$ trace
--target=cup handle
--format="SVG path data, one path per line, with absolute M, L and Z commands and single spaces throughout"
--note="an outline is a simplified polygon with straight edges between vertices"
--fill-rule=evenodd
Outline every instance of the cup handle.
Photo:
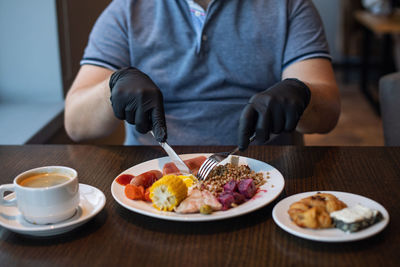
M 9 200 L 6 200 L 4 197 L 4 193 L 8 191 L 15 192 L 14 185 L 12 184 L 6 184 L 4 185 L 0 185 L 0 205 L 7 206 L 15 206 L 16 204 L 16 197 L 13 198 Z

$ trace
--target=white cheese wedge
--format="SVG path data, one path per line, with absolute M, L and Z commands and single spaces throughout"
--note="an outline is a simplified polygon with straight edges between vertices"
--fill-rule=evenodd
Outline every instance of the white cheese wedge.
M 360 221 L 367 219 L 367 220 L 372 218 L 377 215 L 378 211 L 377 210 L 373 210 L 367 207 L 357 204 L 358 205 L 349 208 L 345 208 L 341 210 L 333 212 L 329 215 L 334 219 L 339 220 L 345 223 L 352 223 Z

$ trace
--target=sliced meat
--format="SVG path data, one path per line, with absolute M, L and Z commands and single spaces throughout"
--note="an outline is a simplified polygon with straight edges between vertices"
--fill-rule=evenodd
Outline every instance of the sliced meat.
M 206 159 L 206 157 L 204 156 L 200 156 L 186 160 L 184 160 L 184 163 L 188 166 L 192 173 L 192 174 L 196 176 L 199 169 L 203 163 Z
M 200 207 L 204 205 L 209 205 L 212 209 L 214 211 L 221 210 L 222 206 L 220 202 L 216 199 L 212 193 L 206 190 L 201 191 L 197 189 L 193 189 L 187 198 L 183 201 L 180 204 L 176 209 L 176 212 L 181 213 L 196 213 L 200 211 Z
M 130 184 L 138 186 L 143 186 L 145 189 L 149 187 L 156 181 L 162 177 L 163 175 L 160 171 L 156 170 L 151 170 L 134 177 L 131 181 Z
M 212 193 L 207 190 L 202 190 L 201 192 L 203 200 L 205 205 L 207 205 L 211 206 L 214 211 L 220 210 L 222 209 L 222 205 L 218 200 Z
M 202 164 L 206 159 L 206 157 L 204 156 L 201 156 L 193 158 L 186 160 L 184 160 L 184 162 L 188 167 L 190 170 L 192 174 L 196 176 L 199 169 Z M 164 175 L 171 174 L 180 175 L 181 173 L 173 162 L 167 162 L 163 167 L 163 173 Z
M 163 167 L 163 175 L 173 174 L 177 175 L 181 174 L 179 170 L 176 165 L 172 162 L 170 162 L 166 163 Z
M 179 204 L 175 211 L 179 213 L 194 213 L 199 212 L 199 210 L 203 202 L 202 197 L 201 191 L 197 189 L 193 189 L 195 190 L 192 190 L 189 196 Z

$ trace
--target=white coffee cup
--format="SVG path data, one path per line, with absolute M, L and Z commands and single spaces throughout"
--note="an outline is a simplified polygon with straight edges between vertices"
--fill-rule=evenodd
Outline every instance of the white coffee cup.
M 78 176 L 76 170 L 68 167 L 60 166 L 46 166 L 29 170 L 22 173 L 15 177 L 13 184 L 5 184 L 0 186 L 0 205 L 5 206 L 16 206 L 27 221 L 36 224 L 47 224 L 56 223 L 67 219 L 73 216 L 76 211 L 79 204 L 79 189 Z M 15 197 L 11 199 L 5 199 L 4 194 L 8 191 L 15 192 Z

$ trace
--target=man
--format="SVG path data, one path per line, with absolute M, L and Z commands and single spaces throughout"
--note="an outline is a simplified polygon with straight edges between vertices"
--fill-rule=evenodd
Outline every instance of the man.
M 339 98 L 322 25 L 318 14 L 310 0 L 216 0 L 212 1 L 174 0 L 161 1 L 155 0 L 114 0 L 98 19 L 92 31 L 82 62 L 82 66 L 66 98 L 65 127 L 71 138 L 77 141 L 104 136 L 112 132 L 118 124 L 118 118 L 126 121 L 126 145 L 155 144 L 148 131 L 152 129 L 158 141 L 168 140 L 173 145 L 238 145 L 243 151 L 249 144 L 249 138 L 256 132 L 257 143 L 289 144 L 295 129 L 302 133 L 326 133 L 336 125 L 340 110 Z

